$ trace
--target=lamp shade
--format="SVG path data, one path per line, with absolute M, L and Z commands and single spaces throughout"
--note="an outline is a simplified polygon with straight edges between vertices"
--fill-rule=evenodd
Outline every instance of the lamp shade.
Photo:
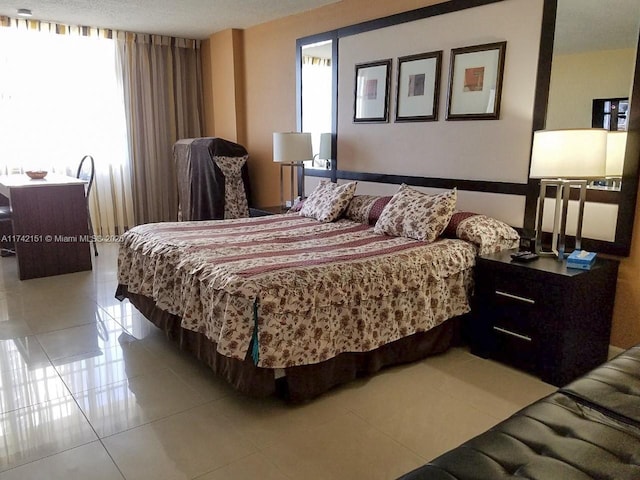
M 331 133 L 320 133 L 320 141 L 318 159 L 331 159 Z
M 530 178 L 555 178 L 576 179 L 603 178 L 605 174 L 605 165 L 607 145 L 607 131 L 603 129 L 569 129 L 565 130 L 542 130 L 534 132 Z
M 279 162 L 294 163 L 312 159 L 313 155 L 311 137 L 310 133 L 291 132 L 281 133 L 273 132 L 273 162 Z
M 609 131 L 607 137 L 606 168 L 606 177 L 621 177 L 623 173 L 623 167 L 626 147 L 627 133 L 626 131 Z

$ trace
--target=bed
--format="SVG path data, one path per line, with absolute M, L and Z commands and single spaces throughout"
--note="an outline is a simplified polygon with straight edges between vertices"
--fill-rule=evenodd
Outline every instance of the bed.
M 390 208 L 392 197 L 353 196 L 353 192 L 335 219 L 321 221 L 305 212 L 232 220 L 149 224 L 135 227 L 124 235 L 118 258 L 118 299 L 126 298 L 181 348 L 193 353 L 237 389 L 252 396 L 266 396 L 278 392 L 294 402 L 309 399 L 335 386 L 390 365 L 412 361 L 447 349 L 454 335 L 453 320 L 468 312 L 473 268 L 478 252 L 512 248 L 517 241 L 517 232 L 500 222 L 481 215 L 449 212 L 436 240 L 432 242 L 378 232 L 382 214 Z

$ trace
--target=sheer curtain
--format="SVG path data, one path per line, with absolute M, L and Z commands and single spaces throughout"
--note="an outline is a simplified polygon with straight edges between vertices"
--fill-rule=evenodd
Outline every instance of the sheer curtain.
M 116 70 L 115 44 L 110 31 L 67 26 L 42 22 L 19 20 L 2 17 L 0 21 L 0 142 L 3 150 L 0 159 L 0 174 L 6 174 L 38 169 L 75 176 L 80 159 L 88 153 L 96 160 L 96 178 L 89 203 L 96 235 L 111 235 L 121 233 L 134 224 L 123 96 Z
M 200 42 L 164 36 L 117 32 L 117 51 L 122 73 L 129 144 L 129 153 L 134 196 L 133 201 L 136 221 L 141 223 L 177 220 L 178 203 L 176 174 L 172 151 L 173 144 L 179 139 L 202 136 L 203 119 L 200 50 Z

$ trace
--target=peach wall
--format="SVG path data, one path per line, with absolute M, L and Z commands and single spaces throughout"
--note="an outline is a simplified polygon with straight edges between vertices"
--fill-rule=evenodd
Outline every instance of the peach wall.
M 215 129 L 214 119 L 212 75 L 211 42 L 211 40 L 207 39 L 202 42 L 201 49 L 202 73 L 204 112 L 204 132 L 205 136 L 213 136 Z
M 242 144 L 246 144 L 245 123 L 245 116 L 243 72 L 244 68 L 243 61 L 242 31 L 235 29 L 229 29 L 210 36 L 209 40 L 203 42 L 202 54 L 203 60 L 203 76 L 205 111 L 205 130 L 207 135 L 221 137 Z

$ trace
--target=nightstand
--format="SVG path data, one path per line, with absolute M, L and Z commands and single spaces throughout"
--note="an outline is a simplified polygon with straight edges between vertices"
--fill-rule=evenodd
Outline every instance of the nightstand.
M 618 261 L 598 258 L 591 270 L 567 269 L 566 264 L 552 257 L 542 257 L 529 263 L 514 263 L 510 257 L 513 250 L 478 258 L 475 270 L 475 291 L 472 301 L 472 310 L 467 329 L 471 352 L 482 357 L 495 359 L 517 366 L 538 376 L 544 381 L 560 387 L 607 360 L 618 267 Z
M 256 217 L 272 215 L 277 214 L 286 213 L 290 209 L 279 206 L 268 206 L 266 207 L 250 207 L 250 217 Z

